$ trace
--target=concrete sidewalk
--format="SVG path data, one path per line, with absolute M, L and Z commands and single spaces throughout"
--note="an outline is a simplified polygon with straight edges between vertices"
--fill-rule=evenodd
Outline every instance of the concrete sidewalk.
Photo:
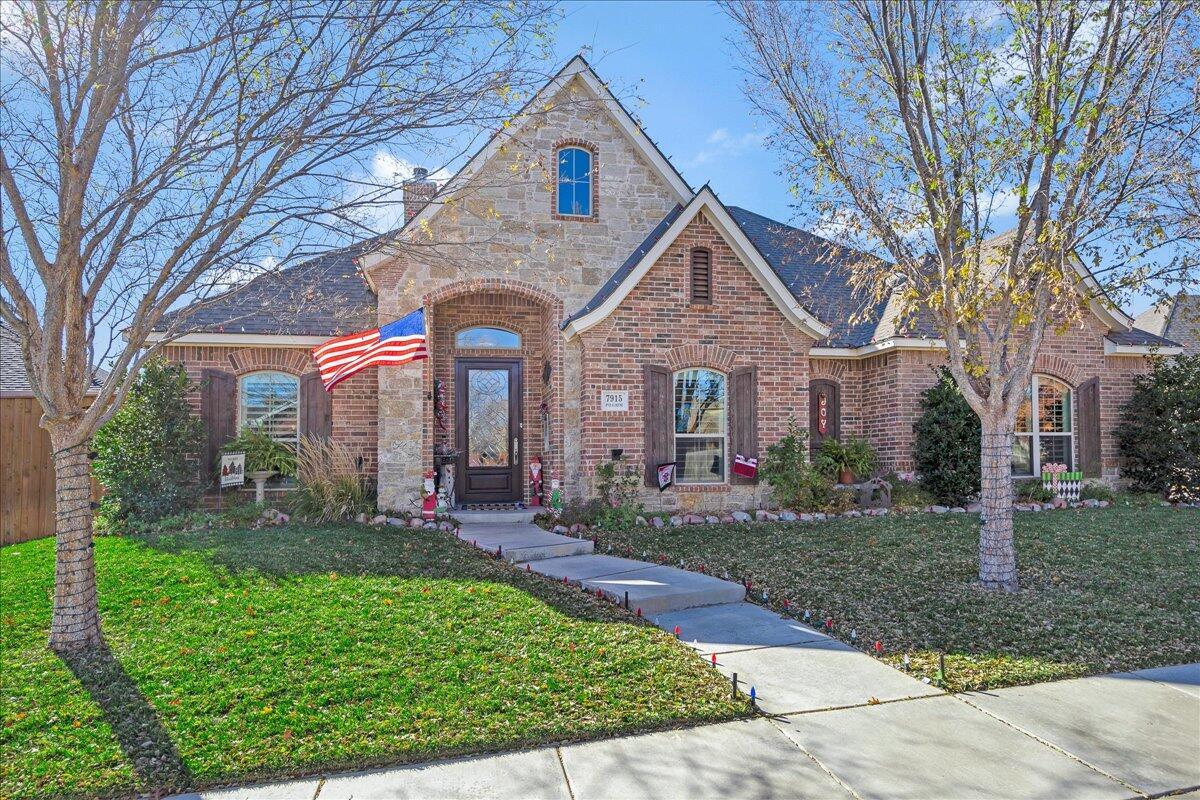
M 939 695 L 902 701 L 765 718 L 505 754 L 188 795 L 189 800 L 235 800 L 255 798 L 298 798 L 320 800 L 423 798 L 560 798 L 566 800 L 657 798 L 1032 798 L 1096 800 L 1163 795 L 1200 788 L 1200 663 L 964 695 Z

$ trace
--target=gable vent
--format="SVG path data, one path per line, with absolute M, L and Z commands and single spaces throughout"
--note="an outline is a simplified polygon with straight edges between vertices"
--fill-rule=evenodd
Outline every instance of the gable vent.
M 709 250 L 701 248 L 691 250 L 690 274 L 691 294 L 691 304 L 712 304 L 712 283 L 711 254 Z

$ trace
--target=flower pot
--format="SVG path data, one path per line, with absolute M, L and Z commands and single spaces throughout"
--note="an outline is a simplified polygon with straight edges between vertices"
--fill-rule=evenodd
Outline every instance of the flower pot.
M 846 485 L 850 485 L 854 483 L 854 473 L 848 469 L 842 469 L 839 476 L 839 483 Z

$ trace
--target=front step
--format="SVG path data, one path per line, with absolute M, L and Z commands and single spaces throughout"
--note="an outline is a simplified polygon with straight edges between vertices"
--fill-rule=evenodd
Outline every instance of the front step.
M 535 562 L 540 560 L 588 554 L 592 553 L 594 546 L 592 541 L 554 534 L 528 523 L 518 525 L 481 523 L 472 522 L 461 525 L 458 535 L 460 539 L 472 543 L 488 552 L 495 553 L 499 550 L 501 557 L 513 563 Z
M 594 592 L 598 590 L 614 601 L 623 602 L 627 592 L 630 610 L 641 609 L 643 616 L 647 616 L 697 607 L 740 602 L 745 598 L 745 588 L 740 584 L 671 567 L 604 555 L 579 555 L 569 557 L 545 559 L 532 564 L 533 570 L 558 580 L 565 579 L 569 582 Z
M 503 510 L 458 510 L 451 513 L 454 518 L 465 524 L 481 523 L 502 524 L 510 523 L 517 524 L 532 523 L 536 512 L 528 509 L 507 509 Z

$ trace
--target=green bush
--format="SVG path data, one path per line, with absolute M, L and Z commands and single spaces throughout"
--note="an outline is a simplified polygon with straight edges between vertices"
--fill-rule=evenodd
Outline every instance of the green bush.
M 642 468 L 620 455 L 599 465 L 596 470 L 596 487 L 600 502 L 592 524 L 603 530 L 626 530 L 633 527 L 636 519 L 643 511 L 642 505 L 634 502 L 643 479 Z
M 300 439 L 295 458 L 295 473 L 297 480 L 297 490 L 292 494 L 291 507 L 296 514 L 312 521 L 323 522 L 352 518 L 361 513 L 373 513 L 376 505 L 376 494 L 373 484 L 359 469 L 356 454 L 344 443 L 310 435 Z
M 1103 484 L 1090 484 L 1082 487 L 1080 491 L 1080 500 L 1102 500 L 1112 502 L 1116 499 L 1112 490 Z
M 245 471 L 248 476 L 251 472 L 272 471 L 283 476 L 294 476 L 296 472 L 296 455 L 294 450 L 286 445 L 277 441 L 259 427 L 247 426 L 242 428 L 238 435 L 223 446 L 223 452 L 245 452 Z
M 917 482 L 902 479 L 894 472 L 884 476 L 884 480 L 888 481 L 892 487 L 891 499 L 893 508 L 900 510 L 919 509 L 932 505 L 937 504 L 937 500 Z
M 850 437 L 843 442 L 832 438 L 825 439 L 821 444 L 815 457 L 815 467 L 820 473 L 834 481 L 838 480 L 843 471 L 848 471 L 858 478 L 867 478 L 875 468 L 878 460 L 873 449 L 865 439 Z
M 980 453 L 981 421 L 964 399 L 948 369 L 940 368 L 936 383 L 922 394 L 921 415 L 914 425 L 914 464 L 921 486 L 942 505 L 961 505 L 980 492 L 981 478 Z
M 1055 496 L 1053 491 L 1045 487 L 1040 479 L 1028 479 L 1014 483 L 1014 488 L 1017 499 L 1026 502 L 1048 503 L 1054 500 Z
M 154 358 L 145 364 L 124 402 L 111 419 L 98 430 L 94 438 L 94 448 L 97 454 L 93 464 L 94 473 L 106 490 L 97 519 L 100 529 L 115 529 L 131 518 L 148 522 L 184 512 L 195 504 L 205 487 L 197 456 L 204 445 L 205 431 L 202 421 L 194 414 L 186 398 L 193 386 L 181 366 Z
M 1121 418 L 1115 432 L 1122 459 L 1122 475 L 1132 480 L 1133 490 L 1183 499 L 1187 496 L 1200 497 L 1200 354 L 1169 359 L 1155 358 L 1150 374 L 1135 376 L 1133 393 L 1121 413 Z
M 808 433 L 798 425 L 795 417 L 790 417 L 788 423 L 787 433 L 775 444 L 769 446 L 759 465 L 759 476 L 770 485 L 775 501 L 783 507 L 796 511 L 816 511 L 825 510 L 833 500 L 833 482 L 819 473 L 808 460 Z

